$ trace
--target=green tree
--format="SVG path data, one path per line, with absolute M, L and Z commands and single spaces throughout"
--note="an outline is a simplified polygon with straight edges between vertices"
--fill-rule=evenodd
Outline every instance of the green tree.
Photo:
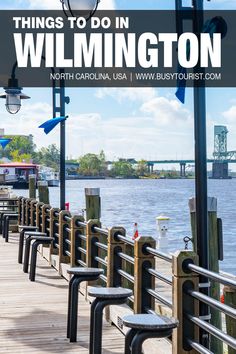
M 26 153 L 22 154 L 19 153 L 19 150 L 16 150 L 11 152 L 11 160 L 15 162 L 23 162 L 30 163 L 32 161 L 32 157 L 31 155 Z
M 135 171 L 131 163 L 127 161 L 123 160 L 119 160 L 112 165 L 111 174 L 112 176 L 116 177 L 120 177 L 127 178 L 135 176 Z
M 89 153 L 83 156 L 79 159 L 80 166 L 79 169 L 79 173 L 83 175 L 90 176 L 95 176 L 104 175 L 106 172 L 106 163 L 105 155 L 103 151 L 98 155 Z
M 147 162 L 146 160 L 141 160 L 137 162 L 139 163 L 138 164 L 136 168 L 137 174 L 139 176 L 144 176 L 148 173 L 148 169 Z
M 34 154 L 34 162 L 40 164 L 44 165 L 48 167 L 52 168 L 57 171 L 59 170 L 60 156 L 60 152 L 58 148 L 55 144 L 53 144 L 46 147 L 41 148 L 38 152 Z
M 12 159 L 14 155 L 14 159 L 18 156 L 22 161 L 22 155 L 26 154 L 28 159 L 30 160 L 34 155 L 36 146 L 33 141 L 32 136 L 26 137 L 28 136 L 14 136 L 11 141 L 4 150 L 1 151 L 1 156 L 4 157 L 11 159 Z

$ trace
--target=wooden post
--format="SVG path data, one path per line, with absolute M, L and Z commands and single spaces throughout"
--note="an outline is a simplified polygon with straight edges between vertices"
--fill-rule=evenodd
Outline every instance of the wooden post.
M 34 199 L 36 198 L 36 175 L 30 175 L 29 178 L 29 198 Z
M 32 226 L 36 226 L 36 210 L 37 200 L 32 200 L 30 204 L 31 204 L 30 213 L 30 225 Z
M 26 198 L 22 197 L 20 201 L 21 203 L 21 225 L 25 225 L 25 204 Z
M 42 207 L 42 232 L 46 233 L 49 237 L 50 235 L 50 221 L 48 220 L 50 217 L 50 212 L 51 206 L 46 204 L 45 203 Z M 41 249 L 42 254 L 45 259 L 49 261 L 50 264 L 51 260 L 50 258 L 51 256 L 50 249 L 51 251 L 51 245 L 42 245 L 42 246 L 38 248 Z
M 108 244 L 107 277 L 107 286 L 110 287 L 120 287 L 122 286 L 122 282 L 120 274 L 118 274 L 117 269 L 122 269 L 122 260 L 121 258 L 117 256 L 117 252 L 124 252 L 125 250 L 125 246 L 124 242 L 116 238 L 116 235 L 120 235 L 125 236 L 126 234 L 126 230 L 122 227 L 114 227 L 110 229 L 109 230 L 108 240 Z
M 47 204 L 51 203 L 49 201 L 49 192 L 48 185 L 46 181 L 40 181 L 39 180 L 38 185 L 39 201 L 45 203 L 43 204 Z
M 85 256 L 78 250 L 78 246 L 86 250 L 86 246 L 85 249 L 83 246 L 83 240 L 81 240 L 78 236 L 79 234 L 83 234 L 85 233 L 84 230 L 85 228 L 81 226 L 78 226 L 77 223 L 78 221 L 83 222 L 84 222 L 84 218 L 83 216 L 79 216 L 75 215 L 77 216 L 73 216 L 71 220 L 71 261 L 70 263 L 71 267 L 80 266 L 82 265 L 77 262 L 77 259 L 79 259 L 83 261 L 82 258 Z
M 224 294 L 225 304 L 235 309 L 236 309 L 236 290 L 226 286 L 224 288 Z M 227 334 L 234 338 L 236 338 L 236 320 L 230 317 L 231 316 L 226 316 L 226 324 Z M 228 346 L 228 354 L 236 354 L 236 350 Z
M 179 320 L 179 324 L 178 328 L 173 331 L 172 340 L 172 354 L 192 354 L 197 352 L 191 349 L 190 345 L 187 343 L 186 339 L 190 339 L 198 342 L 198 331 L 197 327 L 184 316 L 184 312 L 189 313 L 193 315 L 198 316 L 198 302 L 188 295 L 184 290 L 191 289 L 198 290 L 199 279 L 198 275 L 189 271 L 184 268 L 184 263 L 188 260 L 194 263 L 194 264 L 198 264 L 198 257 L 195 252 L 189 251 L 179 251 L 174 254 L 172 264 L 173 273 L 172 296 L 173 309 L 172 311 L 173 317 Z
M 25 225 L 31 225 L 31 218 L 30 220 L 31 214 L 31 205 L 32 199 L 28 198 L 25 201 Z
M 39 229 L 40 232 L 42 232 L 42 208 L 44 204 L 45 203 L 39 202 L 38 202 L 36 206 L 36 225 Z
M 219 253 L 220 255 L 219 243 L 218 222 L 217 215 L 217 199 L 213 197 L 208 197 L 208 219 L 209 241 L 209 247 L 210 251 L 209 258 L 209 269 L 219 274 Z M 189 203 L 191 215 L 191 221 L 193 237 L 194 251 L 197 252 L 197 242 L 195 224 L 195 198 L 192 198 Z M 211 317 L 210 323 L 221 330 L 222 324 L 221 313 L 217 310 L 210 307 Z M 221 354 L 223 351 L 223 343 L 212 335 L 210 338 L 210 347 L 211 351 L 215 354 Z M 219 301 L 220 299 L 220 284 L 212 280 L 210 288 L 210 296 L 215 299 Z
M 155 290 L 155 281 L 154 277 L 146 272 L 144 268 L 155 268 L 155 258 L 153 255 L 145 253 L 145 246 L 150 246 L 148 247 L 156 248 L 156 241 L 151 237 L 141 237 L 136 239 L 134 247 L 134 262 L 135 260 L 134 269 L 134 313 L 145 313 L 147 308 L 155 310 L 155 302 L 153 298 L 146 292 L 146 288 L 151 288 L 149 289 Z
M 18 208 L 18 215 L 19 213 L 18 220 L 18 224 L 21 225 L 23 224 L 22 215 L 22 201 L 23 197 L 18 197 L 18 202 L 17 200 Z
M 64 229 L 68 224 L 67 220 L 66 222 L 65 220 L 65 216 L 71 216 L 70 212 L 66 211 L 60 211 L 59 216 L 59 256 L 59 268 L 60 266 L 59 273 L 61 273 L 62 272 L 61 263 L 70 263 L 70 259 L 64 252 L 64 241 L 65 243 Z
M 96 246 L 95 247 L 94 242 L 99 241 L 100 234 L 94 231 L 94 226 L 101 227 L 101 224 L 99 220 L 89 220 L 87 223 L 86 230 L 87 244 L 86 249 L 87 247 L 87 254 L 86 261 L 87 267 L 93 267 L 98 268 L 98 264 L 94 257 L 98 256 L 98 250 Z
M 101 235 L 94 230 L 94 227 L 101 227 L 101 224 L 99 220 L 90 220 L 87 222 L 86 229 L 86 236 L 87 240 L 86 249 L 87 249 L 86 260 L 87 267 L 98 268 L 102 268 L 101 264 L 98 263 L 95 259 L 98 255 L 98 249 L 96 245 L 95 246 L 95 242 L 100 241 L 100 239 Z M 102 285 L 102 280 L 97 281 L 86 282 L 88 283 L 86 284 L 92 286 L 96 284 Z M 87 293 L 87 285 L 86 287 L 86 295 Z
M 101 206 L 100 193 L 100 189 L 98 188 L 85 188 L 86 209 L 86 220 L 100 220 L 101 214 Z
M 57 267 L 57 262 L 55 257 L 52 257 L 52 255 L 58 256 L 59 255 L 59 251 L 57 247 L 55 247 L 55 234 L 58 230 L 58 229 L 55 224 L 59 222 L 59 217 L 55 216 L 55 213 L 59 213 L 61 209 L 57 208 L 51 208 L 50 211 L 50 234 L 49 236 L 54 238 L 54 240 L 50 247 L 50 253 L 51 257 L 50 262 L 56 269 Z

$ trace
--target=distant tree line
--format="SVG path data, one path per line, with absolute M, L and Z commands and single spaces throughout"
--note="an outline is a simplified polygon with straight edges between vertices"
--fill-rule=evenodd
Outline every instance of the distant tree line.
M 79 168 L 66 171 L 70 174 L 78 174 L 82 176 L 92 176 L 127 178 L 136 178 L 149 176 L 148 168 L 146 160 L 140 160 L 134 165 L 130 160 L 124 159 L 120 159 L 112 163 L 112 165 L 108 165 L 104 151 L 102 150 L 99 154 L 89 153 L 77 159 L 68 162 L 72 162 L 79 163 Z M 60 156 L 60 152 L 57 146 L 54 144 L 42 148 L 38 150 L 32 139 L 25 136 L 15 136 L 5 149 L 1 148 L 0 157 L 5 157 L 12 161 L 19 162 L 30 162 L 46 166 L 52 168 L 56 171 L 59 171 Z M 172 171 L 163 171 L 159 173 L 160 177 L 177 178 L 179 174 L 174 170 Z

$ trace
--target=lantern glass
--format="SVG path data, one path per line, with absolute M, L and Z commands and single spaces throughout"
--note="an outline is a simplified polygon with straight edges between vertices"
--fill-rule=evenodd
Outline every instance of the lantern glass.
M 7 111 L 11 114 L 15 114 L 18 113 L 21 107 L 21 99 L 19 94 L 13 94 L 7 93 L 6 96 L 6 107 Z

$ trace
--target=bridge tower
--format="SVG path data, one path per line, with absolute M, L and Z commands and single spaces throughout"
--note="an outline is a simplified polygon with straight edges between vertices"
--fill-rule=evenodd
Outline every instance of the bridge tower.
M 213 156 L 215 161 L 213 163 L 212 174 L 212 178 L 218 179 L 222 179 L 229 178 L 228 171 L 228 162 L 226 161 L 228 156 L 227 145 L 227 138 L 228 130 L 226 126 L 219 125 L 215 125 L 217 126 L 214 126 L 214 149 Z

